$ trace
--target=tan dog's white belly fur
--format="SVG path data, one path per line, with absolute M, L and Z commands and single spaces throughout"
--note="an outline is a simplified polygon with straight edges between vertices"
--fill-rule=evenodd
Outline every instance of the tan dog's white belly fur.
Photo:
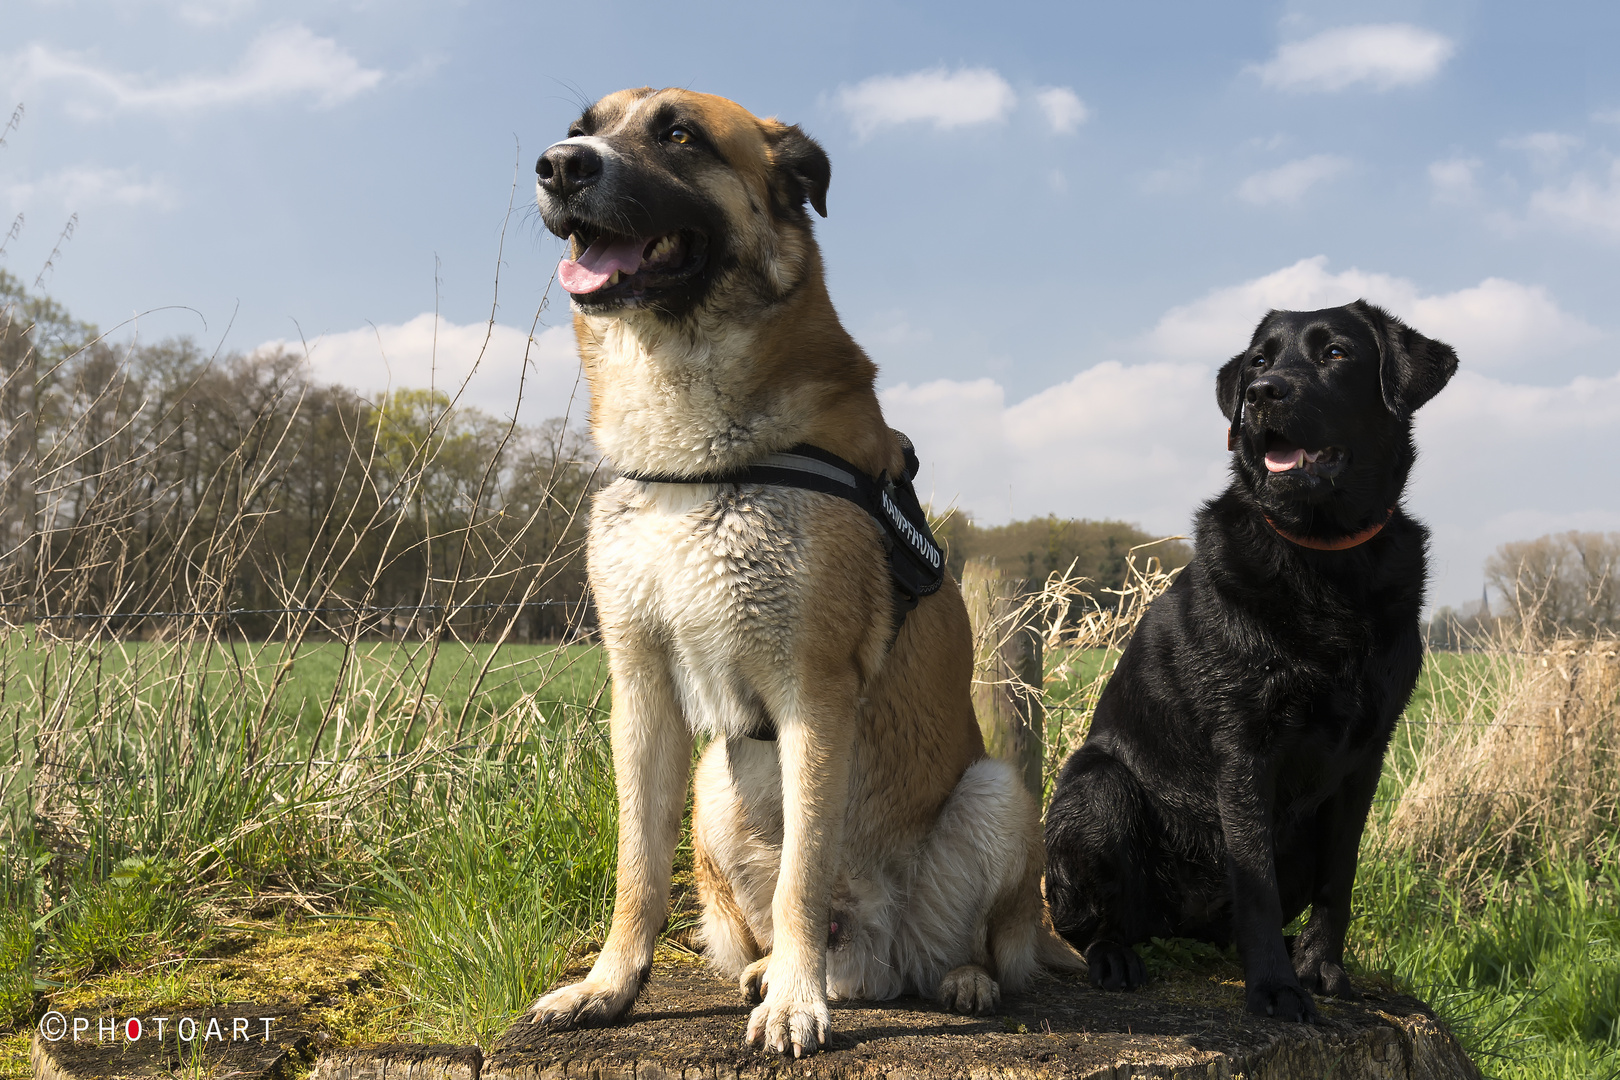
M 963 1011 L 989 1011 L 1002 989 L 1020 991 L 1040 963 L 1072 971 L 1084 965 L 1048 928 L 1039 891 L 1042 855 L 1038 808 L 1008 765 L 986 759 L 970 702 L 971 635 L 960 594 L 950 577 L 896 626 L 893 589 L 878 524 L 851 501 L 778 485 L 649 482 L 622 478 L 597 494 L 588 535 L 588 570 L 613 679 L 611 730 L 620 813 L 616 900 L 610 933 L 588 978 L 540 999 L 533 1019 L 558 1028 L 611 1022 L 626 1013 L 647 973 L 664 920 L 694 735 L 713 737 L 697 769 L 693 818 L 695 867 L 708 956 L 757 1000 L 746 1036 L 781 1051 L 814 1052 L 828 1034 L 827 997 L 883 999 L 915 991 Z M 823 212 L 829 167 L 820 148 L 795 128 L 754 117 L 733 103 L 688 92 L 635 90 L 603 98 L 541 159 L 541 211 L 549 229 L 574 240 L 574 258 L 563 263 L 574 293 L 576 335 L 592 392 L 592 436 L 620 469 L 680 477 L 719 473 L 804 442 L 835 454 L 870 476 L 900 475 L 904 457 L 877 404 L 874 368 L 840 325 L 829 301 L 804 202 Z M 775 741 L 749 738 L 769 726 Z

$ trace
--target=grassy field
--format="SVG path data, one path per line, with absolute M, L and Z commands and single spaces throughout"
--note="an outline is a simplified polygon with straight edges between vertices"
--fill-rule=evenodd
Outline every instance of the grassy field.
M 0 783 L 0 807 L 9 822 L 0 925 L 0 1032 L 0 1076 L 28 1075 L 20 1055 L 31 1022 L 44 1008 L 117 999 L 122 1010 L 235 993 L 323 994 L 306 986 L 264 988 L 262 954 L 324 957 L 327 966 L 366 962 L 365 990 L 322 1017 L 334 1039 L 416 1036 L 488 1040 L 601 933 L 611 906 L 615 818 L 605 730 L 605 662 L 594 646 L 462 646 L 305 644 L 288 655 L 273 645 L 42 645 L 16 630 L 0 640 L 0 744 L 15 766 Z M 1432 655 L 1391 754 L 1364 850 L 1351 943 L 1353 969 L 1425 996 L 1453 1023 L 1488 1074 L 1519 1079 L 1620 1074 L 1620 865 L 1615 858 L 1610 729 L 1583 721 L 1580 743 L 1557 751 L 1586 786 L 1568 798 L 1521 803 L 1464 798 L 1485 774 L 1440 770 L 1526 752 L 1521 745 L 1483 741 L 1537 721 L 1544 697 L 1571 731 L 1568 684 L 1617 729 L 1613 680 L 1591 686 L 1533 657 L 1503 653 Z M 1051 649 L 1045 694 L 1052 763 L 1076 740 L 1117 651 Z M 1484 815 L 1437 817 L 1414 809 L 1414 791 L 1438 805 L 1489 803 Z

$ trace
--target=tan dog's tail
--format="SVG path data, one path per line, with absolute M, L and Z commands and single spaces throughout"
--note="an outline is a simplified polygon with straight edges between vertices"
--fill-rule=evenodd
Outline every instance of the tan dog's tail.
M 1053 929 L 1048 918 L 1043 917 L 1036 938 L 1036 959 L 1040 965 L 1050 970 L 1062 973 L 1081 973 L 1089 971 L 1088 966 L 1082 955 Z

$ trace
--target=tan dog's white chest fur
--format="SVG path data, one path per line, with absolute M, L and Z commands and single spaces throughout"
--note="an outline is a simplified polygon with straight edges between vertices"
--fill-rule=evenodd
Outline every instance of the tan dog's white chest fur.
M 1039 892 L 1042 852 L 1038 808 L 1007 763 L 986 759 L 970 701 L 971 634 L 961 596 L 950 577 L 897 625 L 893 588 L 878 525 L 856 504 L 825 494 L 777 486 L 647 482 L 623 477 L 597 494 L 588 537 L 588 571 L 613 679 L 611 732 L 620 815 L 616 894 L 611 929 L 589 976 L 536 1002 L 534 1021 L 559 1028 L 613 1022 L 632 1006 L 665 919 L 695 732 L 714 736 L 697 769 L 692 816 L 694 866 L 707 955 L 756 1002 L 746 1038 L 785 1052 L 815 1052 L 828 1035 L 828 997 L 886 998 L 911 990 L 963 1011 L 988 1012 L 1003 989 L 1022 990 L 1039 963 L 1074 971 L 1084 963 L 1049 930 Z M 591 392 L 591 429 L 598 446 L 622 472 L 679 477 L 715 475 L 808 442 L 873 477 L 899 475 L 905 458 L 876 401 L 874 367 L 836 319 L 804 203 L 822 212 L 830 167 L 822 150 L 798 129 L 755 117 L 732 102 L 679 90 L 633 90 L 600 100 L 537 165 L 544 222 L 574 244 L 561 269 L 574 284 L 575 332 Z
M 875 526 L 860 511 L 814 493 L 778 488 L 643 483 L 622 479 L 597 496 L 590 529 L 589 560 L 593 592 L 610 648 L 652 651 L 641 662 L 667 664 L 689 729 L 694 733 L 736 737 L 759 729 L 767 718 L 764 701 L 787 696 L 794 673 L 794 628 L 800 626 L 805 587 L 813 583 L 811 544 L 829 516 L 858 540 L 864 532 L 873 555 L 881 557 Z M 883 640 L 874 632 L 865 649 L 869 666 L 881 665 Z

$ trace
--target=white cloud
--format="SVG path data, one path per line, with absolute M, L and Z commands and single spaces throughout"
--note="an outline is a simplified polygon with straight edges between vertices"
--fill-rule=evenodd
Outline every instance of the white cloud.
M 1481 164 L 1478 158 L 1454 158 L 1431 163 L 1427 171 L 1437 200 L 1448 202 L 1467 202 L 1476 195 L 1474 174 Z
M 265 32 L 254 40 L 230 72 L 192 75 L 164 81 L 132 76 L 99 66 L 77 53 L 59 52 L 37 42 L 12 61 L 23 85 L 57 82 L 73 83 L 93 100 L 77 104 L 81 113 L 107 107 L 130 110 L 186 111 L 305 97 L 321 107 L 332 107 L 375 87 L 384 78 L 380 70 L 366 68 L 332 39 L 319 37 L 300 24 Z
M 1620 422 L 1620 377 L 1580 377 L 1560 386 L 1524 386 L 1485 371 L 1513 350 L 1492 341 L 1525 342 L 1590 337 L 1595 331 L 1565 313 L 1542 290 L 1494 278 L 1453 293 L 1426 296 L 1404 279 L 1352 270 L 1330 275 L 1320 257 L 1229 288 L 1168 312 L 1144 339 L 1145 351 L 1163 358 L 1139 364 L 1100 363 L 1018 402 L 1007 402 L 1004 387 L 990 378 L 893 386 L 881 394 L 887 419 L 915 440 L 923 465 L 918 492 L 937 507 L 955 505 L 990 523 L 1042 515 L 1128 519 L 1161 536 L 1186 530 L 1199 504 L 1226 484 L 1225 422 L 1213 398 L 1217 364 L 1240 349 L 1266 307 L 1312 308 L 1340 304 L 1361 294 L 1393 305 L 1419 329 L 1458 344 L 1464 365 L 1447 389 L 1417 415 L 1417 437 L 1422 453 L 1404 504 L 1433 528 L 1431 604 L 1455 604 L 1478 596 L 1483 560 L 1498 544 L 1568 527 L 1620 529 L 1620 491 L 1593 488 L 1591 470 L 1571 464 L 1605 460 Z
M 1217 489 L 1226 462 L 1221 453 L 1226 426 L 1214 402 L 1213 370 L 1199 365 L 1155 363 L 1128 366 L 1109 360 L 1013 405 L 1006 404 L 1003 387 L 988 378 L 965 382 L 942 380 L 917 386 L 902 384 L 882 392 L 886 418 L 916 442 L 924 464 L 918 480 L 919 494 L 941 508 L 953 504 L 989 522 L 1054 513 L 1093 517 L 1127 517 L 1165 535 L 1183 530 L 1196 503 Z
M 1562 386 L 1523 386 L 1463 369 L 1437 398 L 1417 414 L 1417 440 L 1422 453 L 1406 503 L 1433 527 L 1431 603 L 1451 605 L 1479 594 L 1484 559 L 1500 544 L 1572 528 L 1620 530 L 1620 502 L 1612 490 L 1592 483 L 1592 473 L 1579 463 L 1607 460 L 1620 422 L 1620 374 L 1605 378 L 1580 377 Z
M 1595 231 L 1614 239 L 1620 239 L 1620 160 L 1612 161 L 1607 179 L 1595 178 L 1584 172 L 1578 173 L 1563 187 L 1549 186 L 1536 191 L 1531 197 L 1530 208 L 1532 216 L 1544 218 L 1557 224 L 1583 231 Z
M 1008 404 L 1002 387 L 991 379 L 895 386 L 881 395 L 886 418 L 915 441 L 923 464 L 918 492 L 937 507 L 955 506 L 988 523 L 1045 515 L 1126 519 L 1160 536 L 1186 531 L 1199 504 L 1227 483 L 1226 424 L 1214 400 L 1214 365 L 1161 363 L 1127 365 L 1107 361 L 1019 402 Z M 1524 386 L 1463 369 L 1437 398 L 1417 414 L 1417 440 L 1422 453 L 1403 504 L 1432 527 L 1430 604 L 1457 604 L 1477 596 L 1485 558 L 1501 543 L 1570 528 L 1620 530 L 1620 496 L 1593 489 L 1590 472 L 1568 462 L 1605 460 L 1620 420 L 1620 376 L 1576 379 L 1556 388 Z
M 1289 204 L 1297 203 L 1312 186 L 1344 170 L 1350 163 L 1347 159 L 1333 155 L 1319 154 L 1289 162 L 1277 168 L 1252 174 L 1241 183 L 1237 192 L 1240 198 L 1257 205 L 1278 203 Z
M 1005 121 L 1018 100 L 1013 88 L 997 71 L 987 68 L 965 68 L 948 72 L 944 67 L 895 76 L 876 76 L 838 90 L 838 103 L 849 114 L 857 136 L 864 139 L 885 127 L 918 122 L 929 122 L 938 130 Z
M 1579 137 L 1570 134 L 1552 131 L 1546 131 L 1505 139 L 1500 143 L 1504 148 L 1522 151 L 1527 155 L 1532 166 L 1541 171 L 1551 171 L 1561 166 L 1572 150 L 1580 146 L 1582 141 Z
M 323 381 L 345 385 L 369 395 L 390 389 L 436 387 L 454 396 L 460 389 L 463 401 L 498 416 L 509 417 L 518 406 L 519 385 L 523 383 L 519 421 L 530 423 L 568 414 L 577 421 L 585 418 L 588 400 L 580 374 L 573 334 L 563 326 L 543 330 L 531 341 L 524 331 L 500 324 L 456 324 L 438 319 L 426 312 L 402 324 L 370 327 L 323 335 L 309 341 L 309 359 L 314 375 Z M 277 340 L 259 347 L 304 351 L 300 341 Z M 526 354 L 529 374 L 523 378 Z
M 152 205 L 160 209 L 173 209 L 178 203 L 177 192 L 167 180 L 160 178 L 143 178 L 135 168 L 118 169 L 76 166 L 37 180 L 12 183 L 0 187 L 14 207 L 25 206 L 43 197 L 75 211 L 97 205 L 139 206 Z
M 1052 131 L 1059 134 L 1070 134 L 1089 118 L 1089 109 L 1070 87 L 1050 87 L 1036 93 L 1036 99 L 1043 112 Z
M 1265 85 L 1284 90 L 1335 91 L 1364 83 L 1379 91 L 1425 82 L 1434 76 L 1455 51 L 1455 44 L 1441 34 L 1408 24 L 1377 24 L 1335 28 L 1297 42 L 1282 44 L 1271 61 L 1247 69 L 1257 72 Z
M 1464 370 L 1530 371 L 1565 350 L 1599 341 L 1602 333 L 1577 316 L 1562 310 L 1544 289 L 1494 277 L 1451 293 L 1425 296 L 1411 280 L 1353 269 L 1330 273 L 1325 256 L 1316 256 L 1241 284 L 1214 290 L 1199 300 L 1169 310 L 1142 342 L 1149 353 L 1175 359 L 1225 359 L 1245 347 L 1258 320 L 1270 309 L 1312 310 L 1345 304 L 1361 297 L 1385 307 L 1421 332 L 1448 342 L 1458 350 Z

